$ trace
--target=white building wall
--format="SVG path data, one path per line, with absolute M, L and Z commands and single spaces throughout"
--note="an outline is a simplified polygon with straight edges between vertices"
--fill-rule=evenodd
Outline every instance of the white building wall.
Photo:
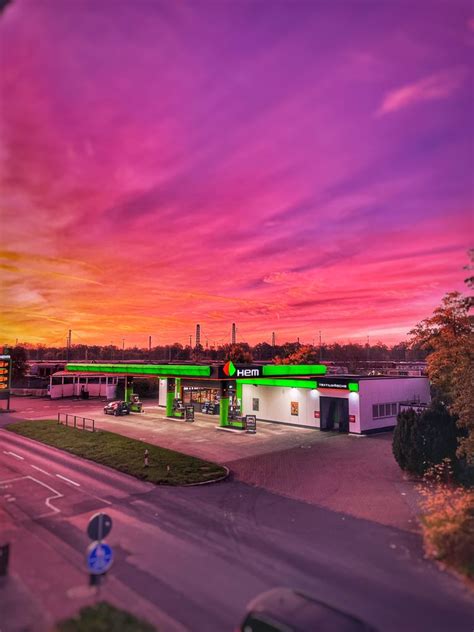
M 349 424 L 349 432 L 361 434 L 360 411 L 360 399 L 359 394 L 339 389 L 299 389 L 295 388 L 244 384 L 242 393 L 243 401 L 243 414 L 255 414 L 258 419 L 298 425 L 316 428 L 320 428 L 320 418 L 315 418 L 315 412 L 320 413 L 320 397 L 335 397 L 349 400 L 349 415 L 354 417 L 354 421 Z M 291 402 L 298 402 L 298 415 L 291 415 Z M 259 411 L 254 411 L 252 407 L 253 398 L 259 398 Z
M 431 402 L 429 381 L 427 377 L 412 378 L 377 379 L 373 378 L 366 380 L 361 379 L 359 383 L 361 430 L 362 432 L 375 429 L 392 426 L 396 426 L 396 415 L 373 419 L 373 404 L 380 404 L 397 403 L 397 411 L 398 409 L 398 404 L 403 401 L 418 399 L 422 402 L 428 403 Z
M 166 407 L 167 382 L 167 381 L 166 377 L 165 379 L 159 379 L 159 385 L 158 402 L 159 406 L 163 406 Z
M 319 399 L 316 391 L 309 389 L 301 389 L 273 386 L 252 385 L 244 384 L 242 393 L 243 403 L 243 414 L 255 414 L 258 419 L 319 428 L 319 419 L 314 418 L 314 411 L 319 411 Z M 291 415 L 291 402 L 298 402 L 298 415 Z M 252 405 L 253 398 L 259 398 L 259 410 L 254 412 Z

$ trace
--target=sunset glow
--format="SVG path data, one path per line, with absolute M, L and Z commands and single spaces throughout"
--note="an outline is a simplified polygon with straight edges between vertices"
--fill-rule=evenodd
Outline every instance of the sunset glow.
M 429 315 L 447 291 L 463 289 L 467 251 L 472 245 L 472 114 L 473 100 L 472 59 L 474 35 L 469 2 L 241 2 L 190 2 L 15 0 L 0 17 L 0 158 L 2 343 L 19 341 L 64 344 L 68 329 L 73 329 L 73 342 L 147 346 L 150 334 L 154 344 L 188 341 L 196 323 L 202 323 L 202 340 L 229 342 L 231 322 L 237 322 L 238 339 L 253 343 L 270 339 L 313 341 L 321 330 L 326 341 L 401 341 L 416 322 Z

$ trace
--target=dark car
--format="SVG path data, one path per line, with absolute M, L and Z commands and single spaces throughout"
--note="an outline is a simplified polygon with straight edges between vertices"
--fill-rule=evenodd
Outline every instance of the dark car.
M 243 621 L 235 632 L 376 632 L 375 629 L 354 616 L 343 612 L 298 591 L 286 588 L 276 588 L 261 594 L 250 602 L 247 608 L 247 613 Z
M 124 401 L 113 401 L 104 406 L 104 414 L 111 414 L 117 416 L 122 415 L 126 415 L 130 414 L 130 411 L 128 403 Z

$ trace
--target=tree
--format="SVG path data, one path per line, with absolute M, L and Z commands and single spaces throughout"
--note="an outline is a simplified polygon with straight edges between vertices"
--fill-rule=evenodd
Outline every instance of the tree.
M 294 351 L 285 358 L 277 358 L 275 363 L 282 364 L 290 364 L 294 365 L 305 364 L 319 364 L 319 351 L 310 345 L 303 345 Z
M 456 419 L 440 402 L 435 402 L 430 408 L 421 413 L 412 410 L 404 411 L 398 415 L 397 424 L 394 431 L 392 448 L 395 459 L 401 468 L 413 474 L 422 475 L 430 468 L 448 458 L 452 461 L 456 469 L 456 450 L 459 431 L 456 425 Z
M 27 353 L 25 348 L 21 346 L 16 346 L 7 351 L 7 355 L 11 355 L 12 369 L 12 382 L 20 379 L 24 377 L 27 371 L 28 367 L 27 357 Z
M 249 345 L 246 343 L 239 343 L 241 344 L 229 345 L 224 345 L 225 351 L 225 357 L 227 360 L 231 360 L 236 363 L 251 363 L 253 360 L 252 354 Z
M 430 352 L 427 358 L 427 372 L 435 391 L 435 396 L 447 405 L 451 413 L 458 416 L 458 426 L 464 430 L 464 436 L 460 437 L 458 456 L 465 456 L 470 463 L 474 463 L 474 399 L 471 395 L 474 391 L 474 342 L 473 319 L 468 313 L 470 301 L 458 292 L 450 292 L 444 297 L 440 306 L 435 309 L 433 315 L 420 323 L 410 332 L 412 345 L 418 345 Z

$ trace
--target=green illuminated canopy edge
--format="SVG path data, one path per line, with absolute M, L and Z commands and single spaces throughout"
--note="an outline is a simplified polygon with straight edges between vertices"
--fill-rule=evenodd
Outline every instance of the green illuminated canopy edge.
M 327 370 L 327 366 L 320 364 L 314 365 L 269 365 L 263 366 L 263 376 L 294 376 L 317 375 L 325 375 Z
M 316 381 L 308 380 L 287 379 L 281 378 L 282 379 L 274 378 L 276 379 L 262 378 L 250 378 L 246 379 L 238 379 L 237 382 L 243 384 L 247 384 L 267 386 L 278 386 L 295 388 L 316 389 L 317 385 Z
M 152 365 L 130 364 L 80 364 L 70 363 L 66 365 L 66 370 L 79 372 L 128 374 L 135 375 L 164 376 L 190 376 L 209 377 L 211 373 L 211 367 L 206 365 L 199 366 L 179 365 Z

